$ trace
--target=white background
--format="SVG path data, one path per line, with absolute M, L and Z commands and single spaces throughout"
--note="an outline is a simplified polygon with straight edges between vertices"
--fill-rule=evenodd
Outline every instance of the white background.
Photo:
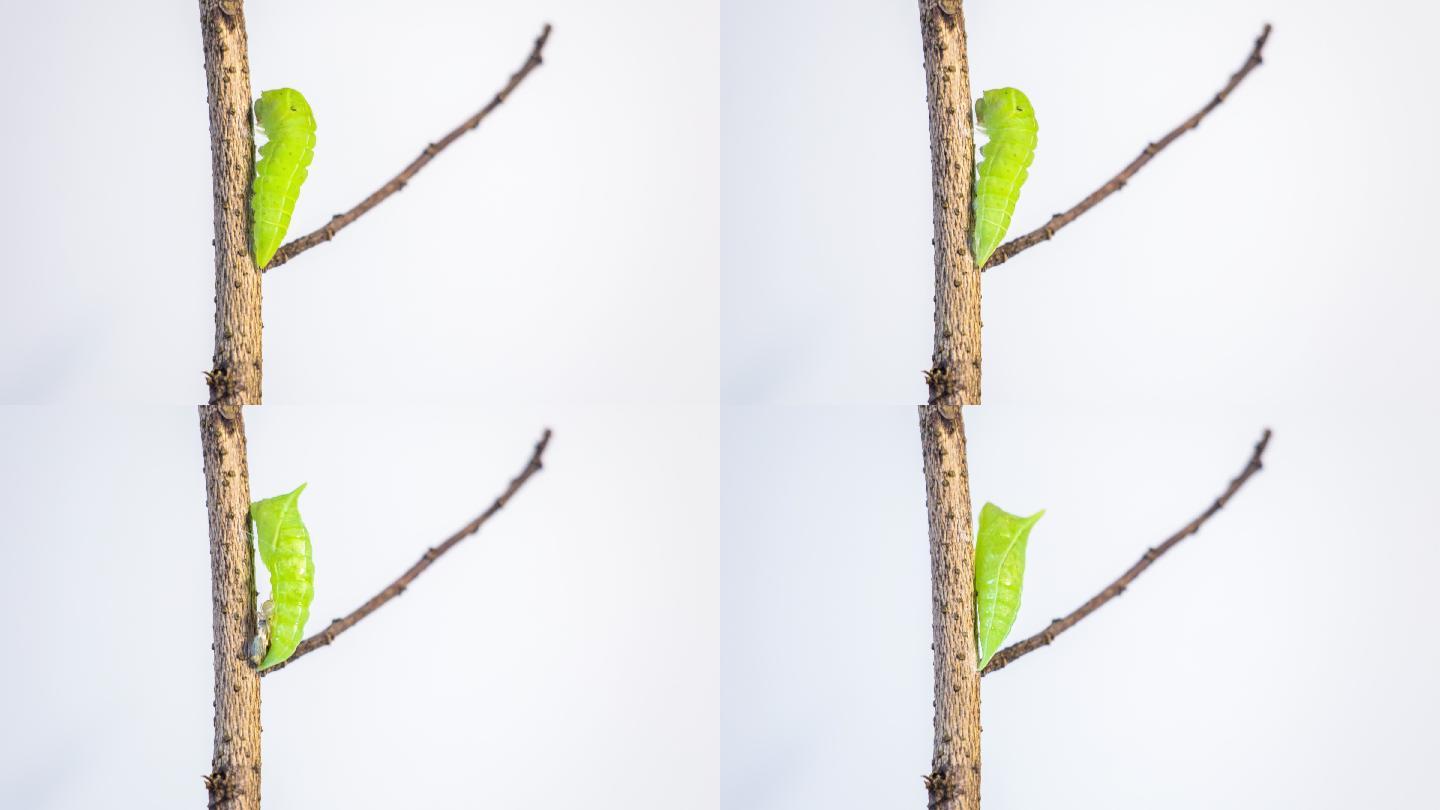
M 984 795 L 986 808 L 1267 808 L 1430 807 L 1440 701 L 1434 689 L 1435 534 L 1438 282 L 1431 239 L 1437 187 L 1434 10 L 1412 2 L 971 2 L 966 3 L 975 91 L 1012 84 L 1026 91 L 1040 116 L 1040 149 L 1015 220 L 1017 234 L 1076 202 L 1219 90 L 1267 19 L 1277 25 L 1264 64 L 1210 119 L 1155 160 L 1126 188 L 1056 237 L 985 276 L 984 405 L 967 410 L 974 498 L 1025 514 L 1047 508 L 1032 537 L 1018 639 L 1075 607 L 1207 505 L 1241 467 L 1264 425 L 1276 430 L 1265 468 L 1210 525 L 1152 568 L 1132 589 L 1055 643 L 984 680 Z M 917 410 L 931 347 L 931 218 L 924 88 L 916 2 L 730 0 L 723 23 L 724 89 L 723 733 L 725 806 L 747 810 L 922 807 L 930 757 L 930 606 Z
M 266 2 L 247 3 L 254 88 L 300 87 L 318 111 L 320 144 L 291 232 L 303 233 L 356 202 L 492 96 L 522 62 L 544 21 L 556 24 L 545 62 L 495 115 L 437 159 L 411 185 L 337 238 L 266 277 L 265 406 L 247 410 L 253 491 L 259 498 L 309 481 L 302 507 L 315 539 L 318 575 L 312 629 L 358 605 L 491 501 L 520 469 L 544 426 L 556 429 L 546 467 L 493 522 L 426 573 L 407 593 L 327 648 L 264 682 L 266 807 L 664 808 L 718 806 L 718 12 L 713 2 Z M 0 512 L 3 518 L 0 807 L 199 807 L 211 751 L 210 594 L 198 422 L 213 334 L 210 176 L 197 3 L 5 3 L 0 39 L 7 193 L 0 196 L 6 256 L 0 311 Z

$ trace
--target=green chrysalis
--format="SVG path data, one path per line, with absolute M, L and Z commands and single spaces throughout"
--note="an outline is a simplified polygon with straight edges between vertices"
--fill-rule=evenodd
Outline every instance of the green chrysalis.
M 1029 101 L 1020 90 L 1012 88 L 985 91 L 975 108 L 978 123 L 989 138 L 981 150 L 982 160 L 978 167 L 974 198 L 974 220 L 972 250 L 977 267 L 982 267 L 1002 242 L 1009 226 L 1038 143 L 1038 124 Z
M 270 574 L 271 598 L 261 608 L 256 639 L 252 643 L 251 656 L 258 668 L 264 669 L 284 661 L 292 654 L 302 638 L 314 592 L 314 567 L 310 537 L 298 511 L 298 498 L 307 485 L 303 484 L 293 492 L 251 503 L 252 530 L 260 557 Z
M 1044 514 L 1043 510 L 1029 517 L 1021 517 L 1009 513 L 987 502 L 981 510 L 975 555 L 975 578 L 977 605 L 977 626 L 981 660 L 979 666 L 982 670 L 1008 636 L 1018 613 L 1023 582 L 1026 546 L 1031 529 Z
M 255 105 L 255 117 L 267 140 L 260 148 L 252 194 L 252 241 L 257 267 L 264 269 L 283 242 L 301 187 L 314 154 L 316 123 L 310 107 L 303 96 L 296 89 L 265 90 Z

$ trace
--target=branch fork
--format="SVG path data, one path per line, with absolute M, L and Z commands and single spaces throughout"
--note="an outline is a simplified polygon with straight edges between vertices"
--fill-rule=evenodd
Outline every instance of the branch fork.
M 1250 479 L 1263 468 L 1263 456 L 1272 437 L 1272 431 L 1266 428 L 1255 446 L 1244 468 L 1206 510 L 1158 545 L 1148 549 L 1136 563 L 1092 598 L 1064 617 L 1055 619 L 1041 632 L 1005 648 L 995 654 L 981 675 L 988 675 L 1002 669 L 1021 657 L 1050 644 L 1060 635 L 1113 599 L 1121 595 L 1151 565 L 1185 539 L 1197 533 L 1209 519 L 1219 512 Z
M 1134 175 L 1162 151 L 1186 133 L 1197 128 L 1208 115 L 1221 105 L 1251 72 L 1263 63 L 1263 52 L 1272 31 L 1272 25 L 1266 24 L 1252 46 L 1252 50 L 1243 64 L 1205 106 L 1174 128 L 1159 140 L 1149 143 L 1134 160 L 1099 188 L 1066 211 L 1054 214 L 1044 226 L 1009 241 L 996 250 L 983 269 L 987 271 L 1004 263 L 1025 250 L 1053 238 L 1056 232 L 1070 224 L 1109 196 L 1123 189 Z
M 252 99 L 243 0 L 199 0 L 212 160 L 215 291 L 214 356 L 206 380 L 210 401 L 199 407 L 211 559 L 214 690 L 214 736 L 211 771 L 204 779 L 210 807 L 231 810 L 259 810 L 261 777 L 260 674 L 249 660 L 248 647 L 256 632 L 255 561 L 248 530 L 250 499 L 243 406 L 260 404 L 262 391 L 261 274 L 252 253 L 249 203 L 254 167 L 254 139 L 251 123 Z M 480 124 L 538 65 L 552 28 L 546 24 L 522 67 L 487 105 L 442 140 L 428 145 L 421 155 L 381 189 L 319 229 L 284 246 L 271 265 L 275 267 L 316 244 L 323 243 L 399 189 L 445 147 Z M 550 434 L 547 429 L 523 473 L 488 511 L 436 549 L 378 597 L 304 645 L 290 660 L 326 643 L 398 593 L 443 552 L 474 532 L 537 471 Z
M 333 216 L 325 225 L 282 246 L 265 268 L 266 272 L 281 266 L 305 251 L 333 239 L 337 233 L 350 225 L 391 196 L 404 189 L 412 179 L 442 151 L 466 133 L 477 129 L 484 120 L 510 96 L 531 73 L 543 63 L 543 52 L 552 31 L 552 25 L 546 24 L 534 42 L 531 51 L 521 66 L 487 104 L 440 139 L 427 145 L 415 159 L 377 190 L 347 211 Z
M 919 409 L 931 559 L 934 690 L 934 740 L 930 775 L 925 778 L 930 807 L 942 810 L 978 810 L 980 803 L 980 694 L 975 614 L 973 526 L 962 409 L 981 402 L 981 272 L 970 249 L 974 171 L 974 125 L 962 0 L 919 0 L 931 153 L 935 296 L 933 356 L 925 376 L 929 398 Z M 1249 58 L 1205 107 L 1161 139 L 1147 144 L 1139 156 L 1094 193 L 1034 231 L 1003 244 L 990 258 L 987 267 L 998 266 L 1025 249 L 1046 240 L 1122 187 L 1157 154 L 1207 116 L 1258 66 L 1271 29 L 1267 24 L 1254 45 Z M 1141 572 L 1206 520 L 1258 469 L 1259 457 L 1270 437 L 1267 431 L 1246 471 L 1205 515 L 1152 551 L 1095 599 L 1034 637 L 997 653 L 985 669 L 986 674 L 1045 644 L 1122 591 Z
M 266 676 L 285 668 L 311 652 L 331 644 L 340 635 L 401 594 L 432 564 L 466 538 L 479 532 L 482 527 L 511 500 L 532 477 L 543 469 L 543 456 L 552 437 L 552 431 L 547 428 L 535 446 L 529 459 L 520 472 L 486 510 L 441 543 L 428 549 L 415 564 L 373 597 L 344 617 L 335 619 L 323 630 L 307 638 L 298 645 L 291 658 L 260 673 Z

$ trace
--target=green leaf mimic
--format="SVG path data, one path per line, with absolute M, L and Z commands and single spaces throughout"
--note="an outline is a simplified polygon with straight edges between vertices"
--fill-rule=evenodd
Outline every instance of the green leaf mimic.
M 987 502 L 981 510 L 975 556 L 975 578 L 977 601 L 977 627 L 981 659 L 979 666 L 982 670 L 1006 639 L 1018 614 L 1024 577 L 1026 548 L 1031 529 L 1044 514 L 1043 510 L 1029 517 L 1021 517 L 1007 512 Z
M 252 530 L 261 560 L 269 572 L 272 596 L 260 610 L 258 633 L 250 651 L 260 670 L 287 660 L 302 639 L 314 594 L 314 568 L 311 541 L 298 509 L 298 498 L 307 485 L 303 484 L 293 492 L 251 503 Z

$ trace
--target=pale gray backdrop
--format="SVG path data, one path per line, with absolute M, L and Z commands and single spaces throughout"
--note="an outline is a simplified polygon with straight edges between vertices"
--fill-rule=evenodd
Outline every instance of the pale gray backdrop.
M 966 2 L 975 90 L 1014 84 L 1028 92 L 1041 120 L 1039 152 L 1015 224 L 1027 230 L 1078 200 L 1211 97 L 1241 63 L 1265 20 L 1277 25 L 1265 63 L 1214 116 L 1147 167 L 1128 188 L 1049 242 L 986 275 L 984 405 L 967 411 L 974 497 L 1019 512 L 1048 509 L 1031 539 L 1029 574 L 1017 637 L 1072 609 L 1208 504 L 1240 468 L 1264 425 L 1277 430 L 1266 468 L 1216 520 L 1149 571 L 1130 591 L 1054 644 L 984 681 L 984 795 L 987 809 L 1430 807 L 1436 721 L 1433 576 L 1440 562 L 1431 507 L 1437 484 L 1437 282 L 1431 244 L 1436 162 L 1436 11 L 1412 2 L 972 2 Z M 747 810 L 921 808 L 930 755 L 930 609 L 917 412 L 931 348 L 930 189 L 917 4 L 911 0 L 728 0 L 724 19 L 723 712 L 725 806 Z
M 265 406 L 248 410 L 252 481 L 257 497 L 310 482 L 302 502 L 317 552 L 316 628 L 356 606 L 485 506 L 519 470 L 544 426 L 556 429 L 546 469 L 486 529 L 431 569 L 403 596 L 335 643 L 264 684 L 266 807 L 674 808 L 718 806 L 718 7 L 714 2 L 249 2 L 254 88 L 292 85 L 306 92 L 319 118 L 317 158 L 295 215 L 295 234 L 352 205 L 488 99 L 522 62 L 544 21 L 556 24 L 544 65 L 482 126 L 436 160 L 407 188 L 340 236 L 266 278 Z M 208 553 L 197 415 L 212 343 L 211 197 L 198 3 L 5 3 L 0 25 L 0 94 L 5 98 L 4 291 L 0 296 L 0 614 L 0 720 L 0 808 L 200 807 L 211 745 Z

